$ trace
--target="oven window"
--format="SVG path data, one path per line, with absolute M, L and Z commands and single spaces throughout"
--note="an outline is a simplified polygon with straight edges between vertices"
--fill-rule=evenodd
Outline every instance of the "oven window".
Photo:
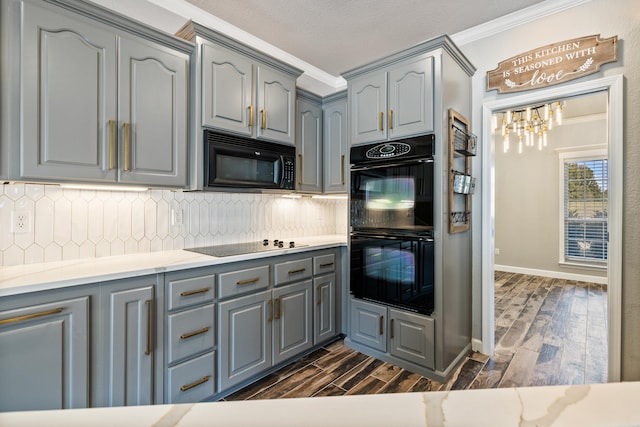
M 258 183 L 275 184 L 279 182 L 277 161 L 266 159 L 248 158 L 229 155 L 218 153 L 216 156 L 215 180 L 223 182 L 250 183 Z
M 351 226 L 357 229 L 401 229 L 418 231 L 431 228 L 433 224 L 433 163 L 414 163 L 409 165 L 393 166 L 351 171 L 351 187 L 350 210 Z

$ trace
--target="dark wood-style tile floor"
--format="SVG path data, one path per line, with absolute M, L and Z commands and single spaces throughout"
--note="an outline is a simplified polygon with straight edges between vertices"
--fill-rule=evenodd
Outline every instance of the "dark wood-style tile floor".
M 606 285 L 509 273 L 495 272 L 495 291 L 496 342 L 494 354 L 490 357 L 475 352 L 470 354 L 446 383 L 439 383 L 347 348 L 341 340 L 330 344 L 229 396 L 225 400 L 267 399 L 300 397 L 471 389 L 522 386 L 593 383 L 602 383 L 607 381 Z

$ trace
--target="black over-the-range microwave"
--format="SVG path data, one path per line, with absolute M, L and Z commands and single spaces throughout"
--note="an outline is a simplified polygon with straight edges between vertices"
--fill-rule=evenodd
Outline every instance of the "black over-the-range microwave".
M 295 190 L 295 147 L 281 144 L 261 141 L 244 137 L 224 134 L 206 129 L 204 133 L 204 187 L 209 190 L 224 189 L 288 190 Z

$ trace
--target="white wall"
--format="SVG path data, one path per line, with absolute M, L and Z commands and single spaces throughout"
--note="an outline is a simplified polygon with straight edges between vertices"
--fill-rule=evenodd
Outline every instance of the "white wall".
M 65 189 L 54 185 L 6 184 L 0 186 L 0 254 L 0 266 L 4 266 L 169 250 L 208 245 L 261 240 L 265 238 L 291 239 L 324 234 L 347 234 L 346 221 L 337 219 L 347 217 L 346 201 L 304 198 L 288 199 L 272 194 L 251 194 L 192 192 L 181 192 L 154 190 L 142 192 L 102 191 Z M 28 211 L 32 213 L 32 228 L 26 233 L 12 233 L 10 227 L 11 211 Z M 183 225 L 171 225 L 171 209 L 183 211 Z
M 624 179 L 623 215 L 622 304 L 622 380 L 640 380 L 640 334 L 636 333 L 640 321 L 640 234 L 640 192 L 637 187 L 640 180 L 640 145 L 638 141 L 640 130 L 640 54 L 640 0 L 592 0 L 550 16 L 545 17 L 459 46 L 477 68 L 473 81 L 473 123 L 475 133 L 482 134 L 482 103 L 506 98 L 512 95 L 499 95 L 494 91 L 486 92 L 486 73 L 496 67 L 498 62 L 534 48 L 569 39 L 598 33 L 604 38 L 617 35 L 619 39 L 618 62 L 604 65 L 600 71 L 579 81 L 607 76 L 624 75 Z M 474 338 L 481 339 L 481 263 L 474 261 Z M 474 243 L 475 253 L 480 254 L 480 220 L 474 223 L 475 238 Z M 479 181 L 474 199 L 474 211 L 480 211 L 481 192 L 483 183 Z M 474 170 L 480 170 L 483 159 L 477 158 L 474 164 Z

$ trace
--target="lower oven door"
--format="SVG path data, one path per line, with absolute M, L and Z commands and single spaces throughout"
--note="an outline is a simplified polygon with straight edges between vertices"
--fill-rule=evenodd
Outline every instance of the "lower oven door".
M 375 301 L 429 315 L 433 312 L 434 303 L 434 243 L 432 238 L 417 236 L 389 236 L 359 235 L 353 234 L 351 238 L 351 273 L 350 282 L 351 292 L 354 297 Z

